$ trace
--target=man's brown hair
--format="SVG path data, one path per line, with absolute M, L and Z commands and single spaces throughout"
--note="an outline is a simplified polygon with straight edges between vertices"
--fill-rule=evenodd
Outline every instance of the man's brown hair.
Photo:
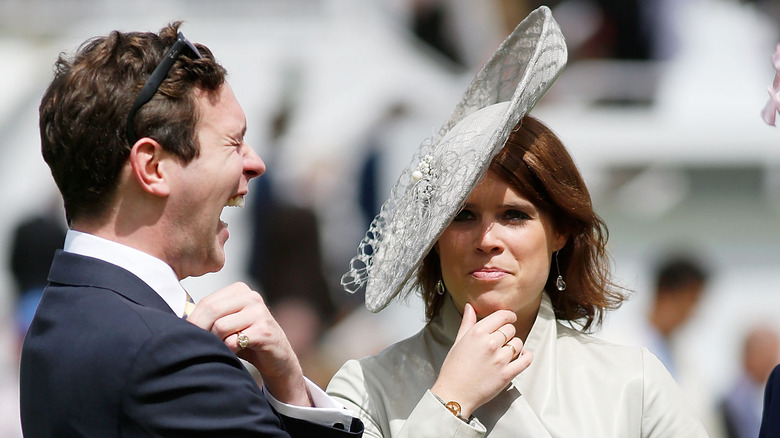
M 113 31 L 108 35 L 89 39 L 71 56 L 62 53 L 54 65 L 54 78 L 43 96 L 39 109 L 39 121 L 42 154 L 62 195 L 68 223 L 81 216 L 103 214 L 117 188 L 119 174 L 129 155 L 132 146 L 126 137 L 126 126 L 130 108 L 147 79 L 177 39 L 180 21 L 162 28 L 159 33 Z M 215 61 L 210 49 L 202 45 L 195 45 L 203 58 L 183 52 L 178 58 L 152 99 L 138 110 L 131 122 L 137 136 L 154 138 L 166 150 L 187 163 L 199 154 L 195 128 L 198 120 L 194 88 L 214 92 L 225 82 L 226 70 Z

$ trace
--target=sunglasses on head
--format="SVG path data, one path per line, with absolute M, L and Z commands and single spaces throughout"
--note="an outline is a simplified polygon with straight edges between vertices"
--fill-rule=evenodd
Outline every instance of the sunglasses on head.
M 137 140 L 134 130 L 132 126 L 134 117 L 137 111 L 152 98 L 166 77 L 176 60 L 184 50 L 189 49 L 196 58 L 201 59 L 202 57 L 197 48 L 179 31 L 177 40 L 169 50 L 146 81 L 134 102 L 128 115 L 126 126 L 126 136 L 131 145 Z

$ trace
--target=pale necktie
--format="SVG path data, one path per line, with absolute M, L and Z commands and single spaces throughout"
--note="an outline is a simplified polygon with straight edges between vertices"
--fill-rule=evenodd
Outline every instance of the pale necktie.
M 191 296 L 185 291 L 186 298 L 184 310 L 182 318 L 187 319 L 187 318 L 191 313 L 195 307 L 195 303 Z

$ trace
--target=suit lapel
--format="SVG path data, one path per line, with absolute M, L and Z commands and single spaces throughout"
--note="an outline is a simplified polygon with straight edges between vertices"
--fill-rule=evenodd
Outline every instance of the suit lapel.
M 165 301 L 148 285 L 132 273 L 116 265 L 94 258 L 66 252 L 59 249 L 55 255 L 49 274 L 48 280 L 52 283 L 57 283 L 66 285 L 92 287 L 106 289 L 114 292 L 137 304 L 172 313 L 172 311 Z

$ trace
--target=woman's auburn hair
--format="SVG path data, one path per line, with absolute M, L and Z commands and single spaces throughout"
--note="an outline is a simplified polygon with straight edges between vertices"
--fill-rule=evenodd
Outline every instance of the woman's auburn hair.
M 606 225 L 593 209 L 589 193 L 576 165 L 561 141 L 547 126 L 533 116 L 525 116 L 511 133 L 504 147 L 491 162 L 489 169 L 509 184 L 550 218 L 556 231 L 568 237 L 565 245 L 558 252 L 556 262 L 552 263 L 544 289 L 550 297 L 557 319 L 581 326 L 581 331 L 587 332 L 600 327 L 605 312 L 619 307 L 625 298 L 625 290 L 613 282 L 611 275 L 611 259 L 606 250 L 608 231 Z M 424 259 L 417 274 L 416 283 L 424 301 L 427 321 L 433 320 L 441 310 L 446 296 L 436 293 L 436 285 L 442 277 L 439 255 L 432 249 Z M 567 286 L 562 292 L 555 285 L 558 274 L 558 265 Z

